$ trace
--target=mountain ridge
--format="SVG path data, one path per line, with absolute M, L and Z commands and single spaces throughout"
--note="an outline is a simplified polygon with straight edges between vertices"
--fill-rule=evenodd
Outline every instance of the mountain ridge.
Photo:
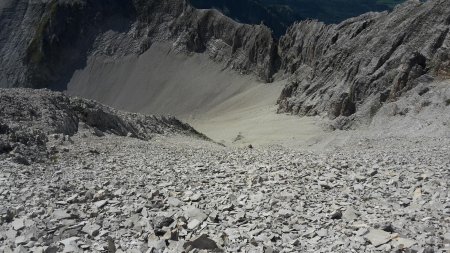
M 390 0 L 386 1 L 372 0 L 295 0 L 281 0 L 277 1 L 269 0 L 216 0 L 212 1 L 206 0 L 190 0 L 189 2 L 195 7 L 201 9 L 216 9 L 228 16 L 242 23 L 255 24 L 263 23 L 274 31 L 274 36 L 278 38 L 285 34 L 288 27 L 297 21 L 309 19 L 316 19 L 328 24 L 334 24 L 339 23 L 349 18 L 371 11 L 381 11 L 390 10 L 397 4 L 404 2 L 404 0 Z
M 416 85 L 419 80 L 447 77 L 449 72 L 449 50 L 450 2 L 441 0 L 431 0 L 424 3 L 412 0 L 398 6 L 392 12 L 368 13 L 337 24 L 327 25 L 319 21 L 307 20 L 293 24 L 280 40 L 275 39 L 268 28 L 263 25 L 252 25 L 240 24 L 214 10 L 197 10 L 183 0 L 120 1 L 110 0 L 105 2 L 85 1 L 52 1 L 31 4 L 23 0 L 10 1 L 9 9 L 4 7 L 0 19 L 8 28 L 1 35 L 1 58 L 0 87 L 50 87 L 64 90 L 74 71 L 86 66 L 88 56 L 106 56 L 112 60 L 131 55 L 140 55 L 156 42 L 170 42 L 173 51 L 185 54 L 207 54 L 210 59 L 243 74 L 253 74 L 266 83 L 275 79 L 288 78 L 288 82 L 278 101 L 278 112 L 300 115 L 320 115 L 341 121 L 339 128 L 347 128 L 356 119 L 369 120 L 384 102 L 394 100 Z M 18 11 L 24 15 L 22 19 L 9 15 Z M 12 29 L 13 24 L 20 24 L 24 29 Z
M 313 21 L 307 21 L 296 23 L 280 41 L 282 69 L 293 75 L 294 79 L 286 88 L 279 100 L 279 111 L 302 115 L 315 115 L 326 112 L 328 117 L 333 119 L 341 116 L 353 118 L 358 110 L 365 110 L 365 117 L 370 118 L 385 101 L 393 101 L 421 82 L 430 82 L 435 78 L 447 78 L 450 69 L 449 58 L 450 2 L 437 0 L 424 3 L 417 1 L 410 1 L 397 7 L 390 13 L 369 13 L 343 22 L 337 25 L 328 25 Z

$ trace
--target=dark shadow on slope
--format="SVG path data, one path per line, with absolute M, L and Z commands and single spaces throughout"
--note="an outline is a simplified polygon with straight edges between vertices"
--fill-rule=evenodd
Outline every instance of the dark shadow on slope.
M 131 1 L 122 1 L 106 0 L 98 1 L 91 0 L 84 2 L 68 3 L 60 3 L 53 1 L 46 6 L 47 10 L 37 27 L 37 31 L 28 48 L 25 63 L 29 65 L 31 70 L 27 80 L 35 87 L 42 88 L 46 87 L 56 90 L 66 90 L 68 83 L 76 70 L 86 67 L 88 55 L 92 49 L 98 35 L 107 31 L 122 32 L 129 31 L 131 23 L 136 19 L 136 12 Z

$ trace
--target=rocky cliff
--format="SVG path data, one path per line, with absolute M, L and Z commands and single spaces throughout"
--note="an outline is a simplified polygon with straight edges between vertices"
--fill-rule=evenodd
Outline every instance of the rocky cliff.
M 435 78 L 448 78 L 450 71 L 450 39 L 448 35 L 450 28 L 450 2 L 445 0 L 431 0 L 425 3 L 411 1 L 399 6 L 391 13 L 370 13 L 345 21 L 338 25 L 327 25 L 314 21 L 305 21 L 293 25 L 279 43 L 279 53 L 281 57 L 281 70 L 293 76 L 292 81 L 285 88 L 279 99 L 279 111 L 302 115 L 316 115 L 325 113 L 331 118 L 341 117 L 344 121 L 358 116 L 371 117 L 376 112 L 383 102 L 395 100 L 420 82 L 427 82 Z
M 64 90 L 75 70 L 87 67 L 87 57 L 96 56 L 106 56 L 113 60 L 130 55 L 141 55 L 157 42 L 170 43 L 172 51 L 187 54 L 206 53 L 209 58 L 241 73 L 254 75 L 267 82 L 282 77 L 290 80 L 278 99 L 279 111 L 300 115 L 322 115 L 338 121 L 337 128 L 347 127 L 353 119 L 370 119 L 378 110 L 384 102 L 395 100 L 420 82 L 448 78 L 450 74 L 450 39 L 448 35 L 450 28 L 450 2 L 445 0 L 430 0 L 424 3 L 412 0 L 400 5 L 391 12 L 371 13 L 347 20 L 337 25 L 326 25 L 317 21 L 305 21 L 294 24 L 279 41 L 273 38 L 271 30 L 262 25 L 246 25 L 237 23 L 214 10 L 198 10 L 192 7 L 184 0 L 149 0 L 61 1 L 53 0 L 36 2 L 23 0 L 9 0 L 0 5 L 0 87 L 47 87 Z
M 125 1 L 109 0 L 104 1 L 82 0 L 63 1 L 53 0 L 45 1 L 9 0 L 0 6 L 0 24 L 2 28 L 0 35 L 0 87 L 49 87 L 57 89 L 63 89 L 72 76 L 74 71 L 85 66 L 88 57 L 94 55 L 104 55 L 118 57 L 145 52 L 154 42 L 161 41 L 173 43 L 174 50 L 190 53 L 207 52 L 213 60 L 224 63 L 228 66 L 241 72 L 256 75 L 265 81 L 269 81 L 276 68 L 276 43 L 272 40 L 271 31 L 266 27 L 240 24 L 213 10 L 198 10 L 191 7 L 183 0 L 129 0 Z

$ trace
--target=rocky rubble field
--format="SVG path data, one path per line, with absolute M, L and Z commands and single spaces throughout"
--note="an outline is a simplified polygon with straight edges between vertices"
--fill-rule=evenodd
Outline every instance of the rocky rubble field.
M 44 90 L 0 90 L 0 252 L 284 252 L 444 252 L 450 250 L 450 137 L 372 138 L 356 132 L 345 141 L 329 145 L 326 150 L 291 148 L 276 145 L 241 148 L 220 146 L 173 117 L 160 117 L 121 112 L 94 102 Z
M 72 136 L 57 134 L 49 135 L 47 145 L 50 156 L 48 160 L 27 165 L 18 163 L 12 156 L 0 159 L 0 252 L 242 252 L 442 252 L 450 249 L 450 179 L 450 139 L 400 139 L 372 140 L 361 138 L 338 148 L 321 151 L 293 150 L 277 146 L 249 148 L 237 148 L 223 147 L 198 138 L 178 135 L 156 137 L 150 141 L 111 134 L 100 136 L 93 135 L 92 130 L 81 128 Z

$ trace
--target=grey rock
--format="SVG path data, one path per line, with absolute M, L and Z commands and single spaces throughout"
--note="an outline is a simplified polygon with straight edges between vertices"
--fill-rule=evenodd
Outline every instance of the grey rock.
M 358 218 L 358 214 L 354 208 L 350 207 L 349 206 L 342 214 L 342 218 L 346 221 L 350 222 L 356 220 Z
M 365 238 L 373 245 L 376 247 L 388 243 L 393 237 L 391 233 L 386 232 L 382 230 L 375 229 L 371 229 L 364 237 Z
M 185 216 L 186 218 L 191 220 L 195 219 L 199 221 L 203 221 L 207 219 L 208 216 L 200 209 L 192 206 L 188 206 L 185 212 Z
M 188 251 L 199 234 L 210 235 L 202 240 L 205 245 L 212 244 L 210 251 L 239 252 L 306 252 L 424 251 L 429 247 L 436 251 L 448 247 L 445 223 L 449 219 L 441 211 L 449 207 L 448 182 L 448 150 L 450 138 L 441 135 L 398 137 L 389 136 L 385 138 L 357 131 L 345 131 L 344 136 L 336 136 L 340 141 L 326 149 L 303 150 L 280 145 L 259 147 L 255 149 L 224 147 L 193 135 L 175 134 L 169 129 L 166 136 L 153 129 L 154 137 L 141 139 L 109 132 L 103 139 L 92 136 L 89 129 L 79 126 L 67 142 L 68 137 L 47 138 L 46 145 L 61 149 L 61 145 L 67 145 L 71 151 L 58 153 L 58 159 L 45 160 L 27 167 L 15 163 L 7 156 L 0 155 L 0 243 L 6 251 L 14 251 L 20 244 L 28 251 L 74 251 L 125 252 L 158 251 L 175 252 Z M 23 124 L 23 129 L 48 124 L 49 128 L 58 127 L 46 121 L 59 118 L 63 113 L 59 112 L 41 121 L 15 120 L 12 115 L 7 117 L 8 127 Z M 194 192 L 202 197 L 188 206 L 169 198 L 185 198 L 188 203 Z M 163 225 L 156 225 L 155 217 L 170 217 L 174 220 Z M 12 222 L 23 218 L 24 227 L 15 231 Z M 321 190 L 318 181 L 325 181 L 334 187 L 328 190 Z M 378 172 L 375 176 L 367 176 L 367 168 L 377 168 Z M 410 205 L 406 207 L 399 206 L 402 198 L 410 199 Z M 361 192 L 352 190 L 356 182 L 365 186 Z M 100 209 L 94 204 L 99 200 L 109 203 Z M 52 115 L 48 110 L 57 110 L 49 105 L 41 113 Z M 33 104 L 46 99 L 38 96 L 30 100 Z M 131 115 L 139 128 L 140 115 Z M 342 218 L 331 220 L 333 211 Z M 0 106 L 0 114 L 11 108 Z M 423 174 L 428 174 L 427 179 L 417 180 Z M 420 198 L 413 197 L 419 188 Z M 192 252 L 206 251 L 193 247 Z M 102 228 L 87 229 L 96 224 Z M 430 85 L 430 91 L 422 96 L 435 92 Z M 99 150 L 97 155 L 88 150 Z M 108 236 L 114 239 L 112 247 Z M 67 243 L 57 243 L 67 238 Z M 30 145 L 38 145 L 30 139 Z M 56 95 L 55 100 L 64 98 Z
M 318 236 L 325 237 L 329 234 L 328 233 L 327 229 L 321 228 L 323 229 L 320 229 L 317 233 Z
M 165 241 L 163 240 L 159 240 L 155 241 L 149 241 L 148 244 L 149 250 L 154 250 L 154 251 L 159 252 L 163 252 L 166 247 L 167 247 Z
M 162 229 L 161 228 L 170 226 L 174 221 L 174 219 L 170 217 L 160 216 L 158 216 L 153 219 L 153 226 L 158 229 Z
M 195 202 L 200 200 L 201 198 L 201 194 L 198 193 L 193 195 L 190 197 L 190 200 Z
M 16 245 L 16 246 L 21 245 L 25 245 L 27 242 L 27 238 L 24 236 L 19 236 L 17 237 L 16 237 L 15 241 L 14 241 Z
M 67 75 L 72 75 L 77 68 L 77 62 L 86 60 L 82 56 L 87 54 L 108 56 L 112 52 L 106 48 L 112 44 L 119 50 L 118 55 L 141 55 L 154 43 L 164 39 L 172 42 L 174 50 L 188 52 L 207 52 L 211 59 L 226 64 L 243 73 L 253 73 L 264 80 L 269 81 L 276 68 L 276 54 L 277 48 L 270 29 L 262 25 L 247 25 L 239 24 L 215 10 L 197 10 L 181 0 L 154 0 L 147 2 L 129 2 L 115 1 L 101 4 L 88 1 L 82 2 L 59 2 L 53 3 L 41 2 L 31 3 L 21 0 L 8 7 L 9 12 L 3 12 L 0 21 L 2 25 L 0 58 L 1 62 L 0 87 L 25 87 L 42 88 L 64 82 Z M 117 28 L 107 20 L 113 14 L 122 22 L 132 25 L 126 29 L 117 31 L 121 41 L 108 39 L 111 35 L 111 30 Z M 65 17 L 69 17 L 75 21 L 69 24 L 65 23 L 65 18 L 59 18 L 58 13 L 64 9 Z M 53 55 L 60 55 L 70 48 L 73 52 L 63 60 Z M 14 26 L 19 24 L 24 20 L 28 21 L 25 29 L 14 30 Z M 60 41 L 58 46 L 50 42 L 52 37 Z M 97 13 L 106 18 L 100 19 L 95 17 Z M 16 14 L 11 17 L 10 12 Z M 216 33 L 219 28 L 222 32 Z M 64 30 L 59 28 L 65 26 Z
M 196 238 L 195 240 L 191 241 L 185 243 L 183 247 L 186 249 L 200 249 L 211 250 L 215 250 L 219 248 L 216 243 L 216 242 L 210 239 L 207 234 L 202 234 L 202 235 Z
M 64 245 L 64 248 L 62 252 L 67 252 L 67 253 L 71 252 L 72 253 L 76 252 L 76 253 L 80 252 L 84 252 L 78 247 L 77 241 L 81 239 L 78 237 L 71 237 L 60 241 L 60 243 Z
M 450 244 L 450 232 L 446 233 L 443 235 L 443 242 L 447 244 Z
M 20 230 L 24 228 L 25 226 L 25 220 L 22 218 L 18 218 L 20 219 L 16 219 L 11 223 L 12 225 L 14 230 Z
M 413 245 L 417 244 L 417 242 L 413 240 L 399 237 L 392 239 L 391 244 L 394 248 L 401 249 L 408 249 L 412 247 Z
M 45 90 L 4 89 L 0 91 L 0 108 L 8 108 L 2 112 L 2 122 L 18 125 L 7 133 L 8 139 L 12 140 L 11 144 L 20 147 L 16 152 L 15 156 L 28 161 L 18 163 L 26 165 L 35 162 L 45 160 L 47 156 L 47 149 L 46 145 L 48 140 L 46 133 L 62 133 L 68 135 L 74 135 L 78 130 L 78 123 L 84 123 L 89 126 L 95 127 L 103 131 L 108 131 L 117 135 L 124 136 L 131 132 L 133 137 L 148 140 L 155 134 L 172 133 L 183 133 L 196 135 L 200 138 L 206 138 L 191 127 L 173 117 L 162 117 L 140 115 L 121 112 L 95 102 L 75 97 L 68 97 L 62 93 Z M 20 124 L 16 124 L 16 120 L 20 120 Z M 25 112 L 22 108 L 28 108 Z M 15 115 L 21 115 L 20 119 Z
M 52 214 L 53 218 L 58 220 L 69 219 L 71 218 L 71 214 L 67 213 L 67 211 L 66 210 L 58 209 L 56 211 L 55 209 L 53 213 Z
M 27 253 L 28 251 L 23 245 L 19 245 L 14 251 L 14 253 Z
M 447 59 L 448 51 L 444 37 L 448 34 L 445 24 L 450 11 L 450 2 L 443 0 L 422 2 L 416 1 L 408 1 L 391 12 L 369 13 L 347 20 L 337 25 L 328 25 L 315 21 L 302 21 L 289 28 L 286 35 L 280 39 L 279 52 L 281 59 L 281 69 L 295 76 L 294 81 L 286 86 L 279 99 L 279 112 L 289 112 L 301 115 L 319 115 L 326 111 L 331 120 L 339 117 L 334 126 L 340 128 L 350 127 L 352 119 L 358 118 L 360 122 L 366 122 L 372 115 L 369 110 L 377 110 L 386 99 L 396 99 L 418 84 L 421 77 L 426 74 L 439 76 L 442 69 L 448 69 L 448 62 L 441 59 Z M 388 29 L 379 29 L 382 26 Z
M 174 207 L 178 207 L 182 205 L 183 203 L 182 201 L 176 198 L 170 197 L 167 200 L 167 204 Z
M 341 219 L 343 214 L 342 213 L 340 210 L 337 210 L 333 212 L 330 216 L 331 219 Z
M 108 253 L 115 253 L 117 251 L 116 246 L 113 239 L 111 238 L 113 237 L 108 236 L 107 239 L 108 245 L 107 249 Z
M 26 165 L 27 165 L 27 166 L 31 164 L 28 160 L 28 159 L 21 155 L 16 155 L 13 160 L 15 162 L 19 164 Z
M 197 228 L 202 222 L 196 219 L 191 219 L 187 226 L 189 230 L 190 228 L 191 230 Z
M 99 200 L 101 201 L 94 202 L 94 206 L 98 208 L 102 208 L 108 204 L 108 200 Z
M 82 232 L 83 232 L 93 237 L 97 236 L 99 233 L 99 229 L 100 231 L 101 226 L 97 224 L 88 223 L 82 228 Z

